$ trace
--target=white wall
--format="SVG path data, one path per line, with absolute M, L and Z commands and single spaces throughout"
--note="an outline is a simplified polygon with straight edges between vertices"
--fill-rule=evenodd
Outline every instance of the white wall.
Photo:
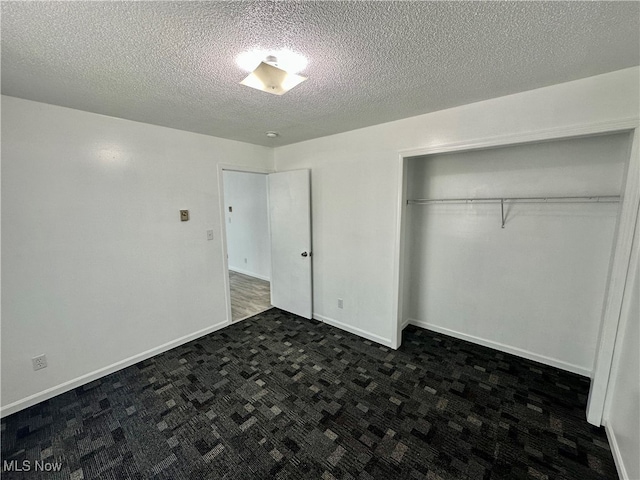
M 419 116 L 274 149 L 276 168 L 280 171 L 301 168 L 311 168 L 314 265 L 314 309 L 316 317 L 386 344 L 391 344 L 395 327 L 394 255 L 400 173 L 399 151 L 409 149 L 592 123 L 637 117 L 639 112 L 639 68 L 628 69 Z M 337 298 L 344 298 L 344 309 L 338 309 Z
M 224 196 L 228 259 L 228 269 L 241 273 L 270 281 L 270 251 L 266 175 L 253 173 L 228 171 L 224 171 L 223 175 L 224 185 Z M 231 206 L 233 211 L 228 212 Z
M 625 295 L 619 329 L 616 341 L 616 350 L 609 388 L 607 394 L 604 419 L 615 460 L 622 478 L 627 479 L 640 479 L 640 268 L 638 257 L 640 234 L 640 225 L 637 225 L 634 252 L 625 290 Z
M 131 361 L 225 324 L 224 273 L 216 163 L 240 164 L 255 168 L 284 170 L 311 168 L 314 266 L 314 307 L 316 317 L 389 345 L 395 329 L 394 253 L 400 173 L 399 150 L 636 117 L 639 112 L 639 67 L 633 68 L 278 148 L 273 152 L 265 148 L 2 96 L 2 414 L 44 399 L 108 369 L 119 362 Z M 33 373 L 29 358 L 42 353 L 49 357 L 49 368 Z M 193 219 L 185 223 L 178 222 L 178 209 L 189 208 Z M 206 242 L 206 229 L 215 229 L 215 241 Z M 344 310 L 337 307 L 338 297 L 344 298 Z
M 581 204 L 505 204 L 506 222 L 502 230 L 500 204 L 489 204 L 452 204 L 410 205 L 407 211 L 408 235 L 405 315 L 414 324 L 513 353 L 588 376 L 594 361 L 619 204 Z M 431 155 L 408 160 L 408 198 L 474 198 L 611 195 L 620 195 L 630 147 L 630 135 L 626 133 L 448 154 Z
M 267 148 L 2 96 L 2 414 L 6 414 L 53 395 L 116 367 L 164 349 L 227 324 L 217 163 L 240 164 L 257 168 L 272 168 L 272 151 Z M 49 364 L 48 368 L 33 372 L 31 357 L 45 353 Z M 191 220 L 180 222 L 179 209 L 190 209 Z M 207 241 L 206 229 L 214 229 L 214 241 Z

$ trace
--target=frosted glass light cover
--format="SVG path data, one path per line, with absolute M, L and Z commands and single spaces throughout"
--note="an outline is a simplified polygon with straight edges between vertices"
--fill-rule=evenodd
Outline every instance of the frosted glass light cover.
M 239 83 L 243 85 L 276 95 L 282 95 L 294 87 L 306 80 L 308 78 L 287 72 L 286 71 L 263 62 L 261 62 L 255 70 Z

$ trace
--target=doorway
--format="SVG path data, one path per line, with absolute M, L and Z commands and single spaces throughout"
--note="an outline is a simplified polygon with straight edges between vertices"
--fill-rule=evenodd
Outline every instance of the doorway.
M 280 172 L 218 164 L 219 202 L 223 232 L 223 250 L 227 293 L 227 317 L 230 322 L 241 320 L 273 307 L 287 311 L 308 319 L 312 318 L 312 298 L 311 198 L 310 170 L 303 169 Z M 260 284 L 257 280 L 262 280 L 269 283 L 268 295 L 265 283 Z M 248 292 L 257 293 L 260 298 L 247 296 Z M 236 314 L 232 316 L 232 303 L 236 303 Z M 232 289 L 232 283 L 238 287 Z
M 268 212 L 267 187 L 267 175 L 263 173 L 223 170 L 224 217 L 227 252 L 228 277 L 231 305 L 231 320 L 235 322 L 260 313 L 271 308 L 271 251 Z

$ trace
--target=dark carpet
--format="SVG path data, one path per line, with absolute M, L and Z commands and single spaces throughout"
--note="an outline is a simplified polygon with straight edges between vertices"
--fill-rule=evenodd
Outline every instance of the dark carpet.
M 405 329 L 403 346 L 398 352 L 323 324 L 273 309 L 2 419 L 2 478 L 140 479 L 144 478 L 195 479 L 587 479 L 618 478 L 603 429 L 592 427 L 584 420 L 589 380 L 530 361 L 414 327 Z M 60 470 L 56 472 L 35 472 L 38 467 Z M 26 464 L 30 471 L 15 471 Z

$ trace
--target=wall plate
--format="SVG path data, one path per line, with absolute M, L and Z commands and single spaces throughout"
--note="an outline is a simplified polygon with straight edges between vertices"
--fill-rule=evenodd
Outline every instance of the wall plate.
M 180 210 L 180 217 L 181 221 L 188 221 L 189 219 L 189 211 L 187 210 Z

